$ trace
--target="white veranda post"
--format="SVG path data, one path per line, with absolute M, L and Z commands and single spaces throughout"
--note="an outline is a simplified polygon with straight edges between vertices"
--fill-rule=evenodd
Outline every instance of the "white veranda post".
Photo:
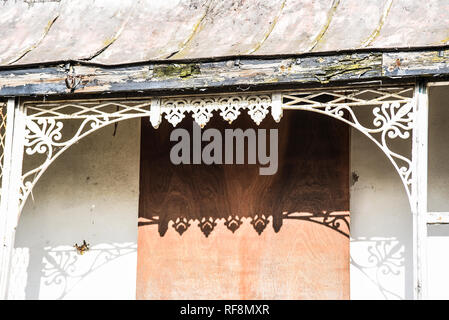
M 425 273 L 421 258 L 424 253 L 426 196 L 427 158 L 427 98 L 424 85 L 416 86 L 335 88 L 243 93 L 209 94 L 194 96 L 180 96 L 70 100 L 24 101 L 19 104 L 13 98 L 8 101 L 8 122 L 6 138 L 1 201 L 0 229 L 2 240 L 0 278 L 2 299 L 6 296 L 15 229 L 20 212 L 37 181 L 54 160 L 72 145 L 90 133 L 112 123 L 132 118 L 147 117 L 156 129 L 164 119 L 175 126 L 190 113 L 194 121 L 202 127 L 206 126 L 212 116 L 217 113 L 229 124 L 244 112 L 258 125 L 270 114 L 277 123 L 281 120 L 284 110 L 301 110 L 319 113 L 344 122 L 358 130 L 375 143 L 390 161 L 401 179 L 409 200 L 414 219 L 414 266 L 416 298 L 424 298 L 424 277 Z M 408 153 L 392 141 L 404 142 L 407 146 Z
M 415 299 L 427 299 L 427 220 L 428 216 L 427 209 L 427 194 L 428 172 L 428 107 L 429 109 L 427 87 L 425 83 L 419 82 L 415 87 L 415 124 L 413 130 L 413 139 L 412 154 L 413 170 L 417 174 L 413 175 L 411 202 L 411 207 L 413 218 L 413 254 L 414 296 Z
M 19 198 L 21 182 L 23 151 L 23 147 L 25 131 L 25 120 L 23 107 L 18 104 L 16 99 L 9 99 L 7 103 L 6 112 L 7 117 L 3 148 L 2 179 L 0 210 L 0 234 L 1 238 L 0 257 L 0 299 L 6 299 L 8 290 L 12 254 L 13 253 L 15 233 L 19 218 L 20 206 Z

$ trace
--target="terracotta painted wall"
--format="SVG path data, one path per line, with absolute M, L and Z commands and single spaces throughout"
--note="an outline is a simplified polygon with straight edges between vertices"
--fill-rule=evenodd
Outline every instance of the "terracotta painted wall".
M 233 234 L 221 222 L 207 239 L 195 225 L 181 236 L 172 227 L 164 237 L 160 237 L 155 226 L 140 226 L 138 233 L 138 254 L 137 299 L 349 299 L 349 240 L 344 236 L 327 227 L 309 222 L 291 220 L 285 222 L 280 232 L 276 234 L 270 227 L 259 236 L 254 230 L 251 224 L 247 221 Z

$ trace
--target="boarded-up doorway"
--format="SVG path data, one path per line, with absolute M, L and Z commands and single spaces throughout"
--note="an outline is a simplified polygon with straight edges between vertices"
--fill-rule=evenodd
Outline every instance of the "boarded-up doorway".
M 257 127 L 247 115 L 241 115 L 231 126 L 216 116 L 207 126 L 223 131 L 225 128 L 278 128 L 279 164 L 277 174 L 269 176 L 259 176 L 259 165 L 172 165 L 169 157 L 170 149 L 176 142 L 170 142 L 171 124 L 163 121 L 159 129 L 153 129 L 147 119 L 142 119 L 139 221 L 138 246 L 137 299 L 349 299 L 349 128 L 344 124 L 329 118 L 309 112 L 289 111 L 278 125 L 268 117 Z M 192 131 L 192 121 L 185 119 L 177 126 Z

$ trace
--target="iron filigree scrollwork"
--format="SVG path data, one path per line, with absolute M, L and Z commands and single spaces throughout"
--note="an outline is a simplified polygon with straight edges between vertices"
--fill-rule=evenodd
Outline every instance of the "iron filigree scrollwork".
M 191 112 L 193 118 L 201 127 L 205 126 L 212 116 L 212 112 L 218 110 L 226 121 L 231 122 L 236 119 L 242 109 L 247 109 L 251 117 L 256 123 L 260 123 L 265 117 L 271 102 L 271 94 L 226 95 L 195 97 L 168 97 L 159 99 L 149 98 L 115 100 L 111 99 L 95 100 L 80 100 L 57 102 L 28 102 L 24 104 L 25 114 L 25 156 L 45 155 L 41 164 L 23 173 L 19 199 L 21 209 L 37 181 L 50 164 L 64 151 L 72 145 L 90 133 L 107 125 L 123 120 L 141 117 L 149 117 L 153 127 L 158 127 L 163 117 L 175 126 L 185 118 L 185 112 Z M 74 123 L 78 121 L 76 131 L 72 132 L 66 129 L 68 123 Z
M 41 155 L 40 164 L 22 174 L 22 183 L 19 197 L 21 209 L 39 178 L 52 162 L 69 147 L 90 133 L 109 124 L 117 122 L 121 120 L 139 117 L 148 116 L 150 102 L 146 100 L 142 101 L 114 101 L 105 99 L 105 100 L 76 101 L 70 102 L 24 103 L 25 114 L 25 127 L 24 148 L 25 154 L 24 161 L 31 157 Z M 73 130 L 67 129 L 67 124 L 72 124 Z
M 165 98 L 161 99 L 161 107 L 158 114 L 154 114 L 152 124 L 156 129 L 159 125 L 161 120 L 161 115 L 165 114 L 164 118 L 174 126 L 174 127 L 181 122 L 184 117 L 186 112 L 190 112 L 196 123 L 202 128 L 207 124 L 213 115 L 213 111 L 219 111 L 223 119 L 229 123 L 231 123 L 241 114 L 241 110 L 246 109 L 248 114 L 257 125 L 261 123 L 268 113 L 272 102 L 271 95 L 266 94 L 260 95 L 240 95 L 218 96 L 193 97 L 173 98 Z
M 415 118 L 413 92 L 413 87 L 398 88 L 356 89 L 294 92 L 283 94 L 283 109 L 302 110 L 320 113 L 335 118 L 348 124 L 364 134 L 380 148 L 391 162 L 403 182 L 409 201 L 411 201 L 412 167 L 411 155 L 400 154 L 391 143 L 393 139 L 397 138 L 411 142 L 411 132 L 414 126 Z M 371 108 L 371 124 L 361 123 L 357 112 Z
M 394 151 L 390 144 L 393 139 L 411 140 L 410 132 L 414 126 L 414 112 L 415 104 L 412 96 L 413 88 L 409 87 L 391 88 L 363 89 L 357 88 L 345 90 L 339 89 L 329 89 L 318 91 L 307 91 L 241 94 L 234 94 L 209 96 L 175 97 L 129 99 L 78 100 L 57 102 L 24 102 L 26 131 L 25 136 L 25 158 L 38 155 L 44 156 L 41 162 L 22 174 L 20 210 L 36 182 L 51 163 L 69 147 L 90 133 L 112 123 L 131 118 L 149 117 L 152 124 L 156 128 L 164 117 L 174 126 L 184 119 L 186 111 L 192 113 L 193 120 L 203 127 L 208 123 L 214 111 L 218 111 L 225 121 L 232 122 L 245 110 L 258 125 L 266 116 L 270 107 L 273 118 L 277 121 L 281 119 L 283 111 L 291 109 L 311 111 L 327 115 L 347 123 L 360 131 L 376 143 L 390 160 L 401 178 L 410 200 L 413 170 L 410 156 Z M 370 126 L 360 122 L 355 110 L 370 108 L 372 117 Z M 67 123 L 77 122 L 75 133 L 65 130 Z M 278 220 L 275 224 L 279 230 Z
M 25 155 L 32 156 L 38 154 L 44 155 L 45 159 L 41 165 L 27 172 L 22 175 L 22 183 L 20 195 L 20 200 L 22 206 L 40 176 L 46 168 L 50 165 L 52 161 L 68 147 L 77 141 L 86 134 L 108 124 L 108 119 L 89 116 L 83 119 L 76 132 L 64 141 L 63 133 L 64 121 L 53 118 L 35 118 L 30 117 L 26 119 L 25 140 L 24 139 Z
M 0 101 L 0 192 L 1 190 L 1 185 L 3 174 L 3 168 L 4 150 L 5 146 L 6 130 L 6 120 L 7 116 L 6 109 L 6 104 Z M 1 197 L 1 191 L 0 193 L 0 199 Z

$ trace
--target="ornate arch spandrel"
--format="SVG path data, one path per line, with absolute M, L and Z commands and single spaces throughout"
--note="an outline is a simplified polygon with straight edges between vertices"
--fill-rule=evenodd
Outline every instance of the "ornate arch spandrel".
M 185 113 L 191 113 L 193 119 L 203 128 L 216 111 L 223 119 L 231 123 L 245 110 L 256 124 L 260 124 L 270 111 L 275 121 L 280 122 L 284 110 L 302 110 L 324 114 L 344 122 L 359 130 L 375 143 L 385 154 L 397 171 L 404 185 L 408 196 L 411 202 L 412 164 L 411 157 L 394 150 L 391 141 L 397 138 L 412 141 L 410 132 L 413 128 L 415 104 L 413 98 L 413 87 L 389 87 L 387 88 L 367 88 L 304 90 L 263 93 L 205 95 L 199 96 L 121 99 L 81 100 L 42 102 L 29 101 L 24 103 L 26 128 L 25 133 L 24 158 L 41 157 L 40 164 L 23 170 L 20 199 L 20 209 L 22 209 L 35 184 L 52 162 L 72 145 L 91 133 L 110 124 L 131 118 L 148 117 L 156 129 L 164 118 L 175 127 L 185 117 Z M 357 115 L 362 110 L 369 112 L 372 118 L 370 123 L 361 123 Z M 78 123 L 75 131 L 66 132 L 64 125 L 68 122 Z
M 388 87 L 390 88 L 344 89 L 320 91 L 298 92 L 283 94 L 282 110 L 300 110 L 314 112 L 329 116 L 344 122 L 361 132 L 377 145 L 391 162 L 401 179 L 408 197 L 410 205 L 412 206 L 412 176 L 413 172 L 412 161 L 412 130 L 414 129 L 416 104 L 413 96 L 414 92 L 414 87 Z M 395 147 L 391 143 L 397 138 L 408 142 L 408 155 L 404 154 L 399 151 L 394 151 Z M 364 108 L 369 108 L 371 117 L 370 122 L 362 123 L 357 114 Z M 324 97 L 325 103 L 321 101 Z

